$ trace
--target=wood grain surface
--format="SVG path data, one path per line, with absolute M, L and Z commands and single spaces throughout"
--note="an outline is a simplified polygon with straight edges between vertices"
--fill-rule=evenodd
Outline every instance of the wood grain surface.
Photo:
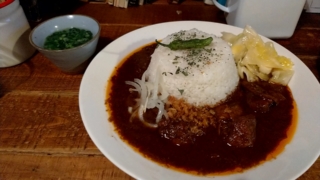
M 69 75 L 61 72 L 42 55 L 37 52 L 30 59 L 19 65 L 12 67 L 0 69 L 0 180 L 31 179 L 66 179 L 85 180 L 89 179 L 100 180 L 129 180 L 134 179 L 115 166 L 106 158 L 102 154 L 92 142 L 85 129 L 81 119 L 78 102 L 79 88 L 83 74 Z M 202 1 L 187 0 L 178 5 L 170 5 L 164 0 L 160 0 L 151 4 L 125 9 L 118 8 L 104 4 L 79 3 L 68 13 L 88 15 L 98 20 L 102 29 L 96 53 L 117 38 L 129 32 L 151 24 L 171 21 L 186 20 L 198 20 L 225 23 L 224 14 L 214 6 L 205 5 Z M 320 14 L 312 14 L 303 12 L 292 38 L 274 40 L 298 56 L 310 69 L 320 82 Z M 320 158 L 298 180 L 320 180 Z M 29 22 L 33 27 L 39 23 Z

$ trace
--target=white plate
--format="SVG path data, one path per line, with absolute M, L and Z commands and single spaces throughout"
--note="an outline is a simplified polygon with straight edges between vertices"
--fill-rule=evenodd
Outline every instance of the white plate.
M 79 99 L 81 115 L 86 129 L 92 140 L 102 153 L 115 165 L 134 178 L 144 180 L 185 180 L 212 179 L 212 177 L 202 177 L 186 174 L 163 167 L 145 158 L 135 151 L 122 141 L 113 129 L 113 125 L 108 120 L 108 114 L 105 107 L 106 91 L 107 82 L 115 66 L 127 55 L 138 48 L 157 39 L 161 39 L 172 33 L 182 30 L 187 30 L 194 28 L 221 36 L 222 31 L 232 32 L 237 34 L 242 32 L 242 29 L 227 25 L 209 22 L 189 21 L 180 21 L 152 25 L 131 32 L 117 39 L 103 49 L 93 60 L 87 69 L 83 77 L 80 88 Z M 291 58 L 295 65 L 295 73 L 289 84 L 298 107 L 299 118 L 297 128 L 293 139 L 286 147 L 284 151 L 275 159 L 241 173 L 225 176 L 215 176 L 215 180 L 237 179 L 254 180 L 272 180 L 294 179 L 298 177 L 302 174 L 313 164 L 320 154 L 320 123 L 319 119 L 320 115 L 320 86 L 317 80 L 308 68 L 293 54 L 283 47 L 274 42 L 275 47 L 279 54 Z M 263 37 L 264 42 L 272 40 Z

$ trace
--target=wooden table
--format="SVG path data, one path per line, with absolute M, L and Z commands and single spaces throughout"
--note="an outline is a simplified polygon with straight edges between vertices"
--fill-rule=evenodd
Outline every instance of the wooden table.
M 37 53 L 29 60 L 14 67 L 0 69 L 0 180 L 15 179 L 89 179 L 128 180 L 133 179 L 115 166 L 98 150 L 89 137 L 83 125 L 79 110 L 78 101 L 79 87 L 83 74 L 75 75 L 69 75 L 62 73 L 41 54 Z M 78 4 L 67 13 L 83 14 L 91 16 L 99 21 L 102 29 L 97 52 L 114 40 L 122 35 L 136 29 L 152 24 L 170 21 L 185 20 L 199 20 L 225 23 L 224 14 L 214 6 L 205 5 L 202 1 L 187 0 L 179 5 L 170 5 L 164 0 L 160 0 L 151 4 L 125 9 L 118 8 L 104 4 L 94 4 L 84 3 Z M 311 14 L 303 12 L 292 39 L 275 40 L 299 57 L 310 69 L 320 81 L 320 14 Z M 305 174 L 301 175 L 300 180 L 311 180 L 320 179 L 320 157 Z

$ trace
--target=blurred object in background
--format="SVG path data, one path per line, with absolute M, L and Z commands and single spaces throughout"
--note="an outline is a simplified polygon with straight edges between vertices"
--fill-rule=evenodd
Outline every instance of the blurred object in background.
M 29 21 L 38 22 L 42 20 L 42 12 L 40 10 L 39 1 L 37 0 L 20 0 L 20 3 L 23 8 L 24 11 L 26 16 Z
M 21 6 L 22 6 L 27 18 L 30 22 L 37 22 L 48 19 L 52 17 L 59 16 L 59 15 L 72 14 L 75 8 L 85 3 L 79 0 L 27 0 L 20 0 L 20 2 Z
M 306 11 L 306 12 L 313 13 L 320 13 L 320 0 L 307 0 L 306 3 L 305 7 Z
M 30 26 L 22 9 L 19 3 L 19 0 L 5 0 L 0 2 L 0 67 L 8 67 L 13 66 L 19 64 L 23 62 L 32 56 L 35 50 L 29 42 L 28 38 L 30 31 Z
M 214 5 L 213 0 L 204 0 L 204 3 L 208 5 Z M 218 3 L 222 5 L 226 5 L 226 0 L 217 0 Z
M 222 5 L 226 5 L 226 0 L 217 0 L 219 4 L 220 3 Z
M 300 17 L 302 11 L 305 5 L 306 0 L 280 0 L 282 1 L 276 0 L 227 0 L 226 5 L 222 5 L 215 0 L 212 0 L 216 7 L 225 12 L 226 20 L 227 24 L 243 28 L 249 25 L 254 29 L 260 34 L 269 38 L 281 39 L 290 38 L 293 34 L 298 21 Z
M 168 0 L 166 1 L 170 4 L 179 4 L 184 0 Z
M 106 0 L 91 0 L 87 2 L 89 2 L 95 4 L 105 4 L 109 2 Z

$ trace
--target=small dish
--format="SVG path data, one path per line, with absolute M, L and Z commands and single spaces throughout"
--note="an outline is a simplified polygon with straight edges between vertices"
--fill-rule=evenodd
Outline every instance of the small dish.
M 98 22 L 94 19 L 88 16 L 80 15 L 65 15 L 63 16 L 59 16 L 48 20 L 35 27 L 30 33 L 29 40 L 32 46 L 33 46 L 46 57 L 62 71 L 66 73 L 76 73 L 83 72 L 89 63 L 88 59 L 94 54 L 99 39 L 100 31 L 100 26 Z M 64 30 L 70 28 L 76 28 L 88 30 L 92 32 L 92 39 L 85 43 L 76 47 L 68 49 L 60 50 L 52 50 L 44 49 L 45 38 L 53 33 L 59 31 Z

